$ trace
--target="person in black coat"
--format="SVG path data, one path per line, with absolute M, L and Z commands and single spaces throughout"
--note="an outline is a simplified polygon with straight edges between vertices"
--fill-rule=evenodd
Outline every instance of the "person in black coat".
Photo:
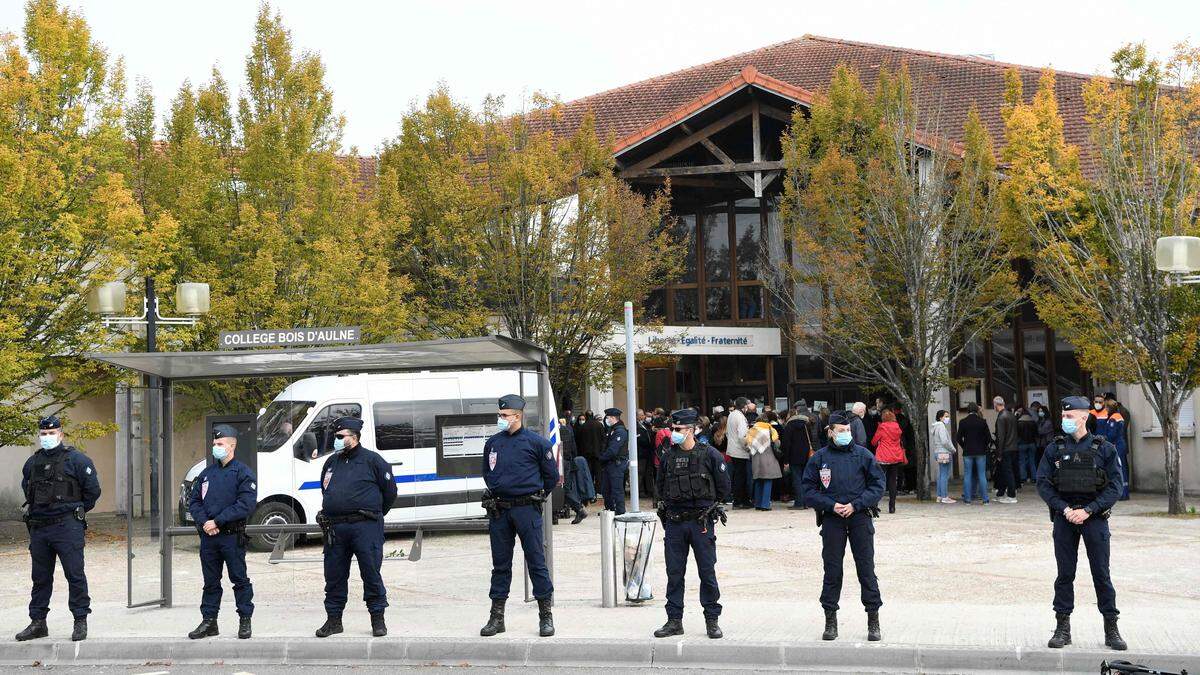
M 575 486 L 576 482 L 575 477 L 576 470 L 575 459 L 578 455 L 574 431 L 566 419 L 560 419 L 559 423 L 562 446 L 562 459 L 564 478 L 564 496 L 566 504 L 575 513 L 572 524 L 579 524 L 587 515 Z
M 973 496 L 973 487 L 977 485 L 980 498 L 985 505 L 989 502 L 987 471 L 987 460 L 991 438 L 987 423 L 980 415 L 978 403 L 969 403 L 968 408 L 968 415 L 959 422 L 956 440 L 962 449 L 964 473 L 964 489 L 962 498 L 963 504 L 970 504 Z
M 789 464 L 792 477 L 794 502 L 791 509 L 806 509 L 808 505 L 804 504 L 803 474 L 813 447 L 811 429 L 812 423 L 806 407 L 800 404 L 794 408 L 792 416 L 786 422 L 781 439 L 781 451 L 785 460 Z

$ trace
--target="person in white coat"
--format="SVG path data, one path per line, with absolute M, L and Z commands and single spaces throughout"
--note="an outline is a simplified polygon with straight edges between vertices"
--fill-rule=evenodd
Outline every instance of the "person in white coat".
M 956 449 L 950 433 L 950 425 L 951 417 L 949 412 L 945 410 L 939 410 L 936 415 L 930 431 L 931 447 L 931 461 L 938 467 L 937 490 L 937 501 L 944 504 L 957 503 L 954 499 L 948 497 L 948 484 L 956 453 Z

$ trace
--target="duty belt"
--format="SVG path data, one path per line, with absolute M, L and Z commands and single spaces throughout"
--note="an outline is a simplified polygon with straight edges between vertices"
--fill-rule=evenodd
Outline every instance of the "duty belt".
M 694 520 L 706 525 L 710 522 L 719 520 L 723 526 L 727 523 L 727 516 L 720 504 L 715 503 L 710 506 L 680 511 L 663 506 L 658 509 L 658 514 L 661 520 L 674 523 L 688 522 Z
M 500 512 L 506 510 L 517 507 L 531 505 L 541 505 L 545 500 L 545 494 L 540 492 L 534 494 L 520 497 L 499 497 L 491 495 L 485 495 L 481 501 L 481 505 L 492 519 L 499 516 Z
M 27 529 L 32 530 L 41 528 L 61 523 L 66 519 L 66 516 L 61 516 L 49 518 L 38 518 L 25 515 L 23 519 L 27 525 Z
M 243 520 L 231 522 L 219 527 L 219 534 L 223 535 L 234 534 L 240 534 L 246 531 L 246 521 Z
M 330 516 L 322 513 L 318 514 L 318 524 L 323 520 L 329 525 L 343 524 L 361 522 L 369 520 L 377 520 L 378 518 L 374 513 L 363 511 L 359 511 L 354 513 L 348 514 Z

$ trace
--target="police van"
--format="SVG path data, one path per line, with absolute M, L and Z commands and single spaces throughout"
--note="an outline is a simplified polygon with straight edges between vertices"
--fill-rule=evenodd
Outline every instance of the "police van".
M 485 517 L 480 503 L 485 486 L 482 474 L 482 445 L 496 431 L 497 400 L 505 394 L 522 393 L 527 400 L 524 425 L 549 437 L 561 464 L 557 411 L 550 391 L 550 420 L 540 420 L 538 392 L 539 376 L 534 372 L 511 370 L 484 370 L 480 371 L 342 375 L 305 378 L 288 385 L 257 417 L 257 507 L 247 523 L 253 525 L 314 524 L 322 502 L 320 470 L 333 449 L 332 421 L 349 415 L 364 420 L 360 442 L 390 462 L 399 497 L 385 518 L 385 522 L 444 521 Z M 180 486 L 180 521 L 193 525 L 186 503 L 193 482 L 206 466 L 207 458 L 191 467 Z M 275 545 L 276 535 L 252 535 L 250 546 L 266 551 Z M 451 424 L 454 431 L 439 443 L 439 429 Z

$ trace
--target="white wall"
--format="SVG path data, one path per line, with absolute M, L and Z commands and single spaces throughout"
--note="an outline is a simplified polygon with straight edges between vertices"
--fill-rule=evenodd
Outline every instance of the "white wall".
M 1150 426 L 1154 414 L 1139 386 L 1119 385 L 1116 392 L 1118 397 L 1130 411 L 1130 460 L 1133 488 L 1138 491 L 1149 492 L 1162 492 L 1165 488 L 1165 468 L 1164 443 L 1161 437 L 1144 435 L 1144 429 Z M 1181 437 L 1181 475 L 1185 493 L 1200 494 L 1200 447 L 1194 434 L 1190 437 Z M 1200 413 L 1194 417 L 1200 420 Z

